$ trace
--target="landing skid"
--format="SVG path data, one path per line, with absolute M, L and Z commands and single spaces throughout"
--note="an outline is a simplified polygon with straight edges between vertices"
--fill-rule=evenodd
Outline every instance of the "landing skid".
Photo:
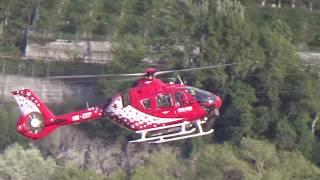
M 132 143 L 139 142 L 160 143 L 174 141 L 188 138 L 201 136 L 206 135 L 207 135 L 213 132 L 214 130 L 212 129 L 208 131 L 203 131 L 202 124 L 203 124 L 207 121 L 196 120 L 196 128 L 192 127 L 193 125 L 188 122 L 184 122 L 177 124 L 160 127 L 149 129 L 138 131 L 136 131 L 137 134 L 141 134 L 141 138 L 136 140 L 130 141 L 128 142 Z M 178 132 L 169 134 L 153 136 L 154 137 L 147 137 L 147 134 L 150 133 L 161 130 L 165 130 L 177 127 L 182 129 Z M 187 130 L 186 128 L 187 126 L 191 126 L 192 128 Z

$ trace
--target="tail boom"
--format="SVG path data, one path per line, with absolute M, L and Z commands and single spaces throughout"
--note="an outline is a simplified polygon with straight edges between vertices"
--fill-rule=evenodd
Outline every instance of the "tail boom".
M 82 123 L 80 122 L 96 119 L 103 117 L 103 107 L 97 106 L 63 115 L 54 115 L 50 110 L 44 103 L 40 101 L 39 97 L 33 92 L 29 89 L 21 89 L 23 90 L 13 91 L 12 93 L 18 105 L 21 112 L 21 116 L 18 120 L 16 127 L 16 131 L 27 137 L 33 139 L 39 139 L 47 135 L 55 129 L 60 126 L 77 123 Z

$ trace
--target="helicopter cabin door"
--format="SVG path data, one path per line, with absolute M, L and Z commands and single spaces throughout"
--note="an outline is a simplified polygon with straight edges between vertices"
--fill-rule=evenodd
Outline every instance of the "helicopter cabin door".
M 172 95 L 170 92 L 161 92 L 161 93 L 157 95 L 155 99 L 156 99 L 156 112 L 158 117 L 169 118 L 175 117 L 176 116 L 175 111 L 173 104 L 173 100 Z
M 181 117 L 188 118 L 192 116 L 193 116 L 195 108 L 193 103 L 193 100 L 189 98 L 188 94 L 183 90 L 181 89 L 182 90 L 177 90 L 173 92 L 174 98 L 175 107 L 176 115 L 177 117 Z

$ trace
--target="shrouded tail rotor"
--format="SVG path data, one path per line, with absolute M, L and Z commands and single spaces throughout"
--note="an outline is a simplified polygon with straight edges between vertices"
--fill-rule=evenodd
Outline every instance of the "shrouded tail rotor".
M 31 133 L 37 134 L 41 132 L 42 132 L 43 128 L 44 128 L 45 124 L 44 120 L 41 114 L 37 112 L 32 112 L 34 113 L 30 113 L 27 117 L 26 123 L 28 127 L 27 128 L 31 131 L 33 132 Z

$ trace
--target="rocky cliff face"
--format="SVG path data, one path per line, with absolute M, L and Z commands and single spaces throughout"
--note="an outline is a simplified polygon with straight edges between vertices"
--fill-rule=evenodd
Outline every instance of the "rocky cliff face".
M 99 138 L 90 139 L 85 132 L 74 126 L 67 126 L 59 129 L 47 138 L 34 142 L 41 150 L 45 156 L 52 156 L 59 162 L 65 164 L 70 162 L 76 165 L 80 168 L 88 168 L 95 171 L 100 174 L 104 175 L 108 175 L 113 172 L 121 169 L 128 174 L 131 174 L 136 167 L 143 164 L 148 156 L 152 156 L 152 154 L 157 152 L 162 148 L 166 148 L 179 153 L 178 147 L 167 145 L 150 145 L 146 143 L 129 144 L 127 143 L 120 144 L 115 142 L 115 140 L 97 139 Z

